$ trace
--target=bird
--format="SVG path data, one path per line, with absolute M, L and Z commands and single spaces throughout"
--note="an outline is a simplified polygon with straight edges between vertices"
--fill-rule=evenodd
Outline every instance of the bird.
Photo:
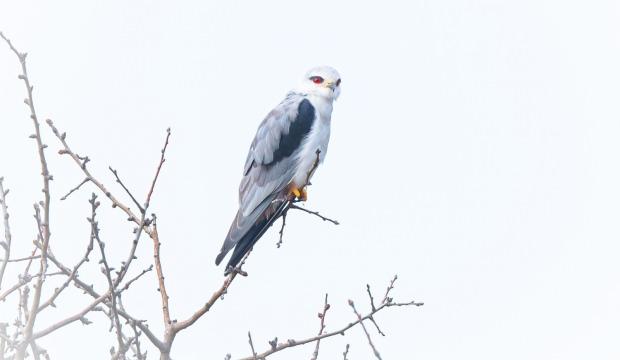
M 239 208 L 215 261 L 218 266 L 230 250 L 234 248 L 225 270 L 225 276 L 235 269 L 244 257 L 267 230 L 286 210 L 290 202 L 307 201 L 307 186 L 317 167 L 325 158 L 330 137 L 330 125 L 334 101 L 339 97 L 341 89 L 341 77 L 335 69 L 329 66 L 318 66 L 308 70 L 299 82 L 274 109 L 270 111 L 260 124 L 250 147 L 243 170 L 243 174 L 239 188 Z

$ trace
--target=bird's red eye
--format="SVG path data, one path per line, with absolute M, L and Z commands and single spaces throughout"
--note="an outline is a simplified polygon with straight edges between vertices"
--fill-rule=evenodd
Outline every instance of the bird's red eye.
M 318 84 L 319 84 L 323 83 L 324 79 L 322 77 L 318 76 L 312 76 L 314 77 L 310 77 L 310 79 L 313 83 Z
M 338 79 L 336 82 L 336 86 L 339 86 L 341 83 L 341 79 Z

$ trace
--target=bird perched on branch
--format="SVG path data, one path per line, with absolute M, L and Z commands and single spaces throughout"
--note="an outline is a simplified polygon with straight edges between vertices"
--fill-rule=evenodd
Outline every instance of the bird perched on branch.
M 296 88 L 288 93 L 282 102 L 269 113 L 259 126 L 248 153 L 239 190 L 239 209 L 231 225 L 220 252 L 215 261 L 218 266 L 227 253 L 235 247 L 226 269 L 226 274 L 237 266 L 244 256 L 264 233 L 283 213 L 291 202 L 307 200 L 306 188 L 316 168 L 323 160 L 327 150 L 330 134 L 330 125 L 333 102 L 340 94 L 341 78 L 336 70 L 327 66 L 320 66 L 309 70 Z

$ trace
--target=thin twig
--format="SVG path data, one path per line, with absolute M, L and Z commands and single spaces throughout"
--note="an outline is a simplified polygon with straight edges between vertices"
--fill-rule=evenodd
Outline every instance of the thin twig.
M 257 359 L 257 355 L 253 344 L 251 334 L 249 330 L 248 332 L 248 337 L 249 345 L 250 345 L 253 356 L 253 359 L 255 360 Z
M 19 258 L 11 259 L 5 262 L 11 263 L 14 263 L 26 261 L 38 259 L 40 258 L 40 255 L 34 255 L 36 256 L 31 256 Z M 3 261 L 5 260 L 0 260 Z
M 156 218 L 154 217 L 153 225 L 152 229 L 153 229 L 152 235 L 154 250 L 154 260 L 158 283 L 158 290 L 161 296 L 162 312 L 165 326 L 167 327 L 170 326 L 171 322 L 169 307 L 169 296 L 168 296 L 165 284 L 165 280 L 161 263 L 160 255 L 160 251 L 161 243 L 160 244 L 157 228 Z
M 371 285 L 367 284 L 367 291 L 369 298 L 372 310 L 374 311 L 376 308 L 374 302 L 374 298 L 370 289 L 370 286 Z M 374 318 L 372 316 L 369 318 L 376 328 L 376 329 L 380 335 L 385 336 L 385 335 L 378 325 Z
M 163 349 L 163 343 L 149 328 L 144 322 L 137 319 L 126 312 L 119 309 L 118 314 L 130 323 L 134 323 L 147 337 L 156 348 Z M 92 286 L 77 278 L 72 278 L 75 285 L 96 300 L 102 298 L 103 301 L 107 295 L 105 294 L 101 295 L 94 290 Z M 71 270 L 56 258 L 51 252 L 48 256 L 50 261 L 61 271 L 66 275 L 71 275 Z M 109 307 L 109 304 L 104 302 L 103 304 Z
M 15 284 L 11 287 L 2 293 L 0 295 L 0 301 L 4 301 L 10 294 L 19 289 L 23 286 L 29 283 L 33 278 L 33 276 L 20 276 L 19 279 L 18 283 Z M 37 275 L 34 276 L 38 276 L 38 273 Z
M 131 263 L 135 258 L 135 254 L 141 233 L 144 231 L 152 238 L 158 236 L 148 224 L 152 221 L 146 221 L 146 211 L 147 207 L 140 207 L 142 216 L 138 217 L 130 210 L 130 208 L 118 200 L 101 182 L 97 180 L 83 164 L 80 157 L 74 152 L 70 148 L 66 140 L 66 134 L 61 132 L 56 128 L 51 120 L 46 121 L 63 146 L 59 153 L 62 154 L 68 154 L 80 168 L 87 178 L 105 194 L 112 203 L 112 207 L 118 207 L 128 215 L 128 220 L 137 224 L 136 233 L 127 259 L 122 265 L 113 283 L 117 288 L 127 273 Z M 168 347 L 160 340 L 142 323 L 138 321 L 137 325 L 140 329 L 160 351 L 164 351 Z M 150 202 L 156 182 L 161 170 L 162 160 L 160 160 L 155 176 L 147 195 L 147 199 L 145 205 Z M 87 288 L 87 292 L 93 297 L 98 298 L 97 294 L 87 285 L 75 278 L 74 282 L 78 283 Z M 130 321 L 136 321 L 132 316 L 120 310 L 118 314 Z M 164 151 L 167 146 L 170 133 L 168 130 Z M 164 154 L 162 153 L 162 159 Z
M 322 215 L 317 211 L 312 211 L 296 205 L 292 204 L 288 207 L 291 209 L 295 209 L 300 210 L 318 217 L 324 221 L 328 221 L 334 224 L 335 225 L 340 225 L 339 221 L 326 217 Z
M 278 344 L 263 352 L 257 355 L 259 359 L 261 359 L 288 348 L 302 345 L 314 342 L 318 340 L 328 338 L 337 335 L 344 335 L 346 331 L 368 319 L 376 314 L 386 308 L 397 306 L 422 306 L 423 303 L 413 301 L 405 303 L 396 303 L 392 302 L 388 303 L 384 303 L 377 307 L 375 311 L 372 311 L 368 314 L 359 318 L 355 321 L 337 330 L 301 340 L 289 340 L 286 342 Z M 254 357 L 246 357 L 239 360 L 252 360 Z
M 5 270 L 10 257 L 11 245 L 11 238 L 12 238 L 10 229 L 8 207 L 6 203 L 6 196 L 10 190 L 5 190 L 3 186 L 3 182 L 4 178 L 0 176 L 0 206 L 2 210 L 2 214 L 4 226 L 4 234 L 5 240 L 0 243 L 0 247 L 4 248 L 4 257 L 1 265 L 0 266 L 0 290 L 2 287 L 2 282 Z M 1 352 L 0 355 L 4 355 Z
M 0 355 L 2 359 L 4 359 L 4 355 L 6 351 L 6 347 L 7 343 L 10 343 L 10 338 L 9 338 L 6 330 L 8 325 L 7 323 L 0 323 Z
M 64 291 L 77 275 L 79 269 L 84 263 L 89 261 L 89 256 L 93 248 L 93 243 L 94 239 L 91 233 L 87 247 L 84 254 L 68 275 L 66 279 L 61 286 L 55 289 L 51 297 L 41 305 L 37 311 L 40 312 L 44 309 L 49 306 L 54 306 L 55 301 L 63 291 Z
M 121 293 L 127 290 L 128 290 L 131 284 L 136 281 L 145 274 L 153 270 L 153 266 L 152 264 L 147 268 L 145 269 L 140 273 L 126 282 L 124 286 L 120 288 L 116 295 L 118 295 L 123 294 Z
M 371 316 L 369 319 L 374 325 L 379 334 L 383 336 L 386 336 L 380 328 L 374 318 L 374 317 Z
M 391 291 L 394 287 L 394 285 L 398 277 L 396 273 L 393 278 L 390 282 L 386 290 L 385 296 L 384 297 L 382 301 L 382 303 L 390 302 L 391 300 L 389 297 L 390 290 Z
M 349 351 L 350 345 L 348 344 L 346 344 L 345 351 L 343 353 L 343 360 L 347 360 L 347 356 Z
M 373 311 L 376 309 L 374 302 L 374 298 L 373 297 L 370 289 L 370 285 L 368 283 L 367 285 L 367 292 L 369 296 L 371 307 Z
M 139 339 L 140 334 L 141 336 L 141 332 L 137 328 L 135 323 L 132 323 L 131 325 L 135 336 L 133 337 L 137 340 L 134 341 L 135 345 L 135 350 L 136 358 L 139 360 L 146 360 L 146 353 L 142 353 L 141 349 L 141 345 Z
M 109 290 L 97 298 L 83 309 L 77 313 L 71 316 L 65 318 L 52 325 L 51 325 L 44 329 L 33 334 L 31 339 L 37 339 L 47 335 L 59 329 L 76 321 L 80 320 L 84 323 L 84 316 L 88 313 L 92 311 L 95 307 L 101 303 L 111 295 Z
M 64 147 L 59 152 L 60 155 L 65 154 L 70 156 L 79 167 L 84 174 L 112 203 L 112 207 L 119 208 L 128 216 L 128 220 L 133 222 L 139 226 L 144 227 L 144 223 L 141 223 L 140 219 L 130 208 L 115 197 L 105 186 L 105 185 L 94 177 L 82 161 L 84 159 L 75 153 L 69 146 L 66 140 L 66 133 L 61 133 L 51 120 L 49 118 L 46 122 L 54 134 Z M 145 232 L 150 235 L 150 231 L 148 228 L 144 228 Z
M 283 242 L 283 239 L 284 229 L 286 225 L 286 217 L 288 209 L 288 206 L 290 206 L 290 202 L 288 205 L 285 205 L 285 208 L 283 212 L 282 213 L 282 223 L 281 228 L 279 232 L 279 240 L 276 245 L 277 245 L 277 248 L 280 248 Z
M 366 328 L 364 323 L 363 323 L 361 314 L 356 310 L 354 303 L 352 300 L 347 301 L 360 322 L 360 324 L 364 332 L 376 358 L 379 360 L 381 360 L 381 358 L 380 354 L 373 343 L 369 333 L 368 332 Z
M 65 200 L 73 193 L 81 188 L 81 186 L 90 181 L 90 179 L 88 178 L 86 178 L 75 187 L 70 190 L 67 194 L 60 198 L 60 200 Z
M 323 332 L 325 328 L 324 320 L 325 322 L 325 316 L 330 307 L 329 303 L 328 302 L 328 295 L 326 292 L 325 297 L 324 306 L 322 312 L 318 313 L 318 317 L 320 318 L 320 329 L 318 335 L 322 335 Z M 311 360 L 317 360 L 318 356 L 320 343 L 320 339 L 317 339 L 315 347 Z
M 115 177 L 117 183 L 121 185 L 121 186 L 130 197 L 133 202 L 137 206 L 141 213 L 145 213 L 145 210 L 136 199 L 132 193 L 126 186 L 122 181 L 119 176 L 117 170 L 113 169 L 112 167 L 108 167 Z
M 110 297 L 110 311 L 114 326 L 116 331 L 118 347 L 117 353 L 122 353 L 125 347 L 122 335 L 121 325 L 119 319 L 116 298 L 115 286 L 111 275 L 111 271 L 105 253 L 105 245 L 101 239 L 99 233 L 98 223 L 96 220 L 96 210 L 100 204 L 97 200 L 97 196 L 93 193 L 89 202 L 91 205 L 91 216 L 89 220 L 91 227 L 91 239 L 93 238 L 96 240 L 100 250 L 101 258 L 101 263 L 104 265 L 102 270 L 108 282 Z
M 27 259 L 27 264 L 25 268 L 24 267 L 23 275 L 21 276 L 25 277 L 29 276 L 30 266 L 31 266 L 34 259 L 40 258 L 40 256 L 35 256 L 36 252 L 40 249 L 39 248 L 35 243 L 35 245 L 31 253 L 30 259 L 28 261 Z
M 148 228 L 144 226 L 145 222 L 145 215 L 143 212 L 139 221 L 139 226 L 135 228 L 135 235 L 131 245 L 129 253 L 126 260 L 122 263 L 120 269 L 117 273 L 117 276 L 114 280 L 114 286 L 118 287 L 128 272 L 130 266 L 132 262 L 136 257 L 135 255 L 139 241 L 143 232 L 147 232 L 152 236 L 151 230 L 147 231 Z
M 166 160 L 165 157 L 165 153 L 167 149 L 169 143 L 169 139 L 171 135 L 171 129 L 167 127 L 167 133 L 163 149 L 161 150 L 161 154 L 160 161 L 157 168 L 156 173 L 152 181 L 151 187 L 149 189 L 144 206 L 145 212 L 150 204 L 151 198 L 157 181 L 163 165 Z
M 312 166 L 311 168 L 306 175 L 306 178 L 304 188 L 310 185 L 310 180 L 312 176 L 318 167 L 320 163 L 320 158 L 321 150 L 317 148 L 315 152 L 316 156 Z
M 33 275 L 28 275 L 24 276 L 20 275 L 18 282 L 4 292 L 0 294 L 0 302 L 5 300 L 10 294 L 17 290 L 26 285 L 33 279 L 39 276 L 39 274 L 35 274 Z M 65 275 L 61 272 L 55 272 L 53 273 L 48 273 L 43 276 L 49 277 L 59 275 Z

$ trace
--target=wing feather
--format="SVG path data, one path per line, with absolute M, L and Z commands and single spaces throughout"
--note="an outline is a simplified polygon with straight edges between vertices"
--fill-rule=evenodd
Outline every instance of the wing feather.
M 290 182 L 295 172 L 297 159 L 295 154 L 299 149 L 303 139 L 310 131 L 315 116 L 313 107 L 301 94 L 291 93 L 279 105 L 270 112 L 260 125 L 256 135 L 251 145 L 244 169 L 244 176 L 240 184 L 239 195 L 240 209 L 244 215 L 248 215 L 266 198 L 271 194 L 280 190 Z

